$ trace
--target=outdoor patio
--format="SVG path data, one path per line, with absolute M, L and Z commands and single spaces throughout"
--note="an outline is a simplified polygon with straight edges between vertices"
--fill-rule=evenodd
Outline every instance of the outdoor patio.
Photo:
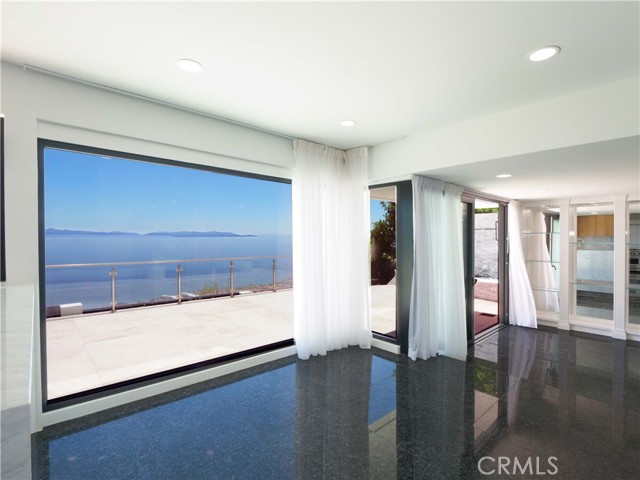
M 48 397 L 51 399 L 230 354 L 288 339 L 293 337 L 293 290 L 282 290 L 274 293 L 244 294 L 236 296 L 166 305 L 128 309 L 111 313 L 107 312 L 49 319 L 47 323 L 47 357 Z M 373 330 L 384 333 L 395 331 L 395 285 L 372 286 L 372 316 Z

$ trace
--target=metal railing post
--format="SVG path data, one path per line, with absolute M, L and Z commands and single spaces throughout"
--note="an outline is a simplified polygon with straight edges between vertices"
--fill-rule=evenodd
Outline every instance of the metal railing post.
M 234 263 L 232 259 L 230 262 L 230 295 L 232 299 L 234 295 Z
M 272 276 L 273 292 L 276 292 L 276 259 L 274 258 L 272 262 Z
M 115 268 L 116 267 L 112 267 L 110 273 L 109 273 L 111 277 L 111 311 L 112 313 L 116 311 L 116 278 L 117 274 Z
M 182 271 L 182 267 L 180 263 L 179 263 L 177 267 L 177 272 L 178 292 L 178 304 L 182 304 L 182 287 L 181 283 Z

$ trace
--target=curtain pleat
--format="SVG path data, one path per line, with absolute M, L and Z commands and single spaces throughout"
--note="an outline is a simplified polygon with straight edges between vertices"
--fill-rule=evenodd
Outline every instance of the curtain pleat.
M 421 358 L 425 359 L 440 354 L 464 361 L 467 353 L 466 320 L 462 240 L 462 224 L 461 195 L 464 188 L 433 179 L 414 175 L 412 179 L 414 215 L 414 265 L 411 298 L 409 330 L 409 355 L 412 359 Z
M 292 190 L 294 295 L 294 334 L 299 358 L 306 359 L 313 355 L 324 355 L 328 351 L 354 345 L 371 348 L 371 336 L 368 238 L 369 234 L 369 217 L 366 148 L 353 149 L 347 152 L 301 140 L 295 140 Z
M 511 201 L 509 205 L 508 212 L 509 266 L 509 324 L 533 328 L 537 328 L 537 318 L 535 302 L 530 284 L 523 252 L 521 233 L 521 206 L 519 202 L 515 201 Z

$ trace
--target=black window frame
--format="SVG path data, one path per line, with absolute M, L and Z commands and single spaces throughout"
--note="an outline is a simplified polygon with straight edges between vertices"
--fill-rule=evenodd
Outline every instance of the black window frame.
M 52 399 L 48 399 L 46 316 L 45 253 L 45 200 L 44 189 L 45 185 L 44 170 L 45 161 L 44 154 L 47 148 L 90 154 L 178 167 L 229 175 L 239 177 L 282 183 L 291 185 L 291 179 L 277 177 L 181 161 L 77 144 L 42 138 L 38 138 L 38 226 L 39 302 L 39 323 L 41 367 L 42 411 L 47 412 L 124 392 L 201 371 L 240 359 L 294 345 L 293 338 L 287 339 L 247 350 L 144 376 Z
M 396 312 L 396 338 L 372 331 L 373 338 L 400 346 L 401 353 L 408 354 L 409 317 L 411 297 L 411 290 L 413 271 L 413 198 L 412 185 L 410 180 L 368 185 L 372 189 L 394 186 L 396 190 Z

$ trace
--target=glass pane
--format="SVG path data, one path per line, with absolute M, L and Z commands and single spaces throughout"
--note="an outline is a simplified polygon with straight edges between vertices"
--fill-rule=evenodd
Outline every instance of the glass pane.
M 61 265 L 59 269 L 52 266 L 45 273 L 46 303 L 46 318 L 55 318 L 72 309 L 77 313 L 85 313 L 95 311 L 105 311 L 111 309 L 111 283 L 110 268 L 105 266 L 95 267 L 67 267 Z M 58 239 L 46 237 L 47 253 L 51 252 Z
M 499 204 L 492 202 L 476 199 L 475 203 L 474 222 L 474 336 L 498 324 L 499 320 L 499 243 L 498 238 Z
M 523 209 L 522 221 L 523 235 L 523 248 L 527 270 L 537 308 L 544 311 L 559 312 L 559 301 L 560 247 L 559 243 L 560 221 L 559 207 L 555 206 L 541 206 Z
M 559 207 L 557 211 L 553 210 L 550 212 L 551 230 L 550 242 L 551 260 L 552 261 L 554 277 L 556 282 L 556 286 L 560 287 L 560 266 L 561 268 L 560 259 L 560 218 Z
M 581 316 L 609 320 L 613 319 L 613 286 L 586 285 L 582 284 L 573 284 L 574 290 L 575 314 Z
M 640 248 L 640 201 L 634 201 L 632 202 L 628 202 L 629 222 L 629 232 L 628 243 L 631 247 L 636 249 Z
M 575 241 L 571 245 L 576 261 L 575 277 L 572 283 L 574 287 L 575 315 L 611 320 L 613 319 L 614 244 L 614 226 L 613 204 L 605 204 L 576 205 Z
M 393 338 L 397 338 L 396 327 L 396 190 L 395 186 L 375 188 L 370 190 L 371 241 L 371 303 L 372 331 Z
M 640 201 L 628 202 L 628 230 L 627 255 L 629 268 L 628 277 L 628 322 L 634 324 L 640 324 Z
M 628 289 L 629 291 L 629 296 L 628 313 L 629 317 L 628 321 L 633 324 L 640 325 L 640 285 L 636 286 L 632 286 Z
M 45 147 L 44 151 L 45 229 L 45 283 L 48 399 L 53 399 L 289 340 L 293 337 L 292 298 L 291 185 L 286 183 L 92 153 Z

